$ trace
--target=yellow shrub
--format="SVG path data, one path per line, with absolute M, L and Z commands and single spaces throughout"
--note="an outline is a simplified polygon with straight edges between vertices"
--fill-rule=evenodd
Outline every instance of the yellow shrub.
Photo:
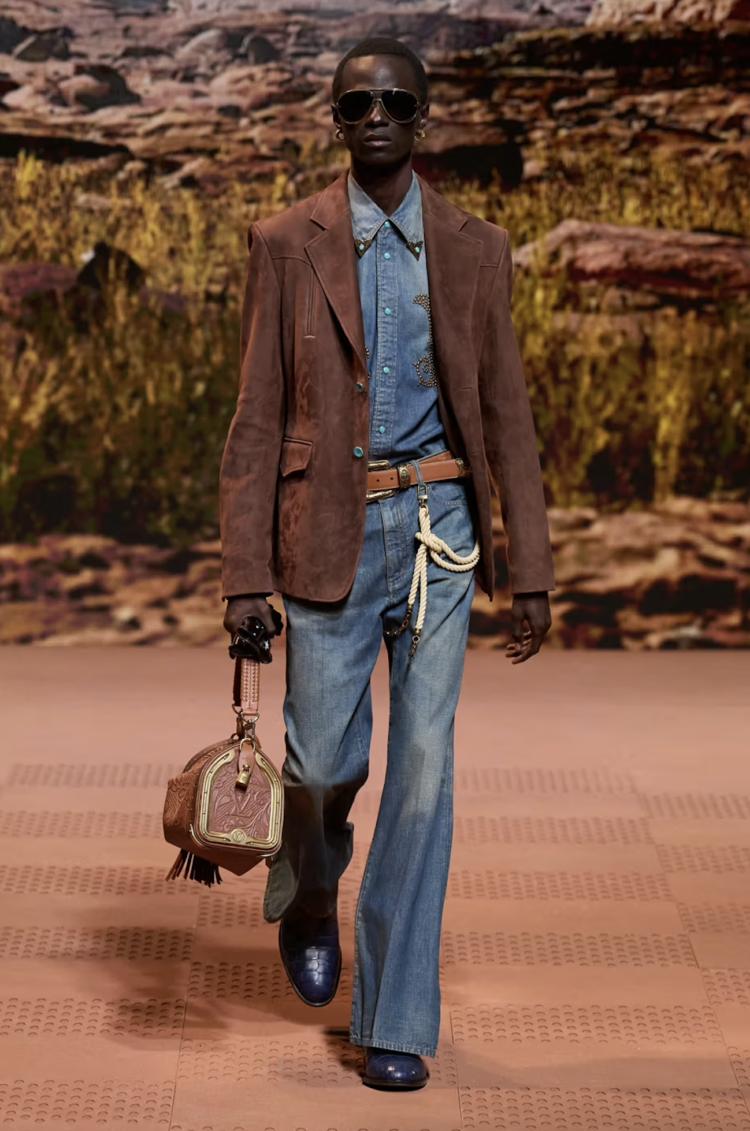
M 298 191 L 285 177 L 263 186 L 231 185 L 219 199 L 203 199 L 197 191 L 112 182 L 87 165 L 50 166 L 24 155 L 0 172 L 0 262 L 38 260 L 80 267 L 84 253 L 100 238 L 128 251 L 145 269 L 150 288 L 179 291 L 190 301 L 185 316 L 166 316 L 115 284 L 89 333 L 82 333 L 59 312 L 21 333 L 0 322 L 0 537 L 13 540 L 48 530 L 99 530 L 119 536 L 183 541 L 216 533 L 218 467 L 236 397 L 238 374 L 238 312 L 246 266 L 246 233 L 250 221 L 286 207 Z M 750 335 L 746 310 L 728 308 L 716 319 L 667 308 L 657 315 L 643 345 L 615 336 L 602 327 L 571 332 L 568 316 L 598 309 L 599 295 L 584 297 L 563 275 L 548 280 L 540 273 L 517 273 L 513 309 L 537 426 L 548 499 L 562 505 L 591 502 L 617 507 L 679 491 L 701 494 L 746 486 L 750 436 Z M 456 203 L 509 229 L 514 247 L 541 236 L 567 216 L 605 222 L 730 230 L 750 236 L 746 184 L 727 167 L 708 166 L 685 176 L 682 164 L 647 152 L 628 159 L 604 152 L 577 155 L 549 152 L 549 168 L 566 174 L 503 193 L 501 186 L 449 185 L 445 193 Z M 78 202 L 81 191 L 100 193 L 109 200 L 109 211 L 91 211 Z M 308 147 L 303 157 L 310 168 L 331 162 L 331 154 Z

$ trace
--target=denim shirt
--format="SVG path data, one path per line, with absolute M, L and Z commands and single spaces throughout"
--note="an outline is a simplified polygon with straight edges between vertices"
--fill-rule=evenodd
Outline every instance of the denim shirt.
M 421 190 L 415 174 L 406 197 L 389 218 L 355 181 L 349 173 L 348 186 L 353 232 L 358 258 L 357 266 L 370 380 L 370 460 L 387 459 L 397 463 L 432 455 L 448 447 L 439 412 L 427 270 L 426 250 L 424 246 Z

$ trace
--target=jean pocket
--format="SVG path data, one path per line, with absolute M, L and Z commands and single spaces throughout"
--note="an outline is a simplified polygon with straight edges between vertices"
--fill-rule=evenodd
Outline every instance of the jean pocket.
M 455 479 L 435 482 L 429 485 L 428 494 L 428 503 L 431 505 L 456 507 L 462 505 L 469 507 L 469 482 L 465 479 Z

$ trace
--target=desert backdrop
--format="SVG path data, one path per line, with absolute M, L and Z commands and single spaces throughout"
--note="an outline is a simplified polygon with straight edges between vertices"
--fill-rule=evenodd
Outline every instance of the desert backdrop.
M 4 0 L 0 22 L 0 642 L 177 644 L 223 642 L 217 509 L 218 466 L 237 394 L 240 314 L 248 224 L 324 187 L 346 167 L 330 121 L 330 81 L 339 56 L 365 35 L 395 35 L 424 58 L 431 83 L 431 120 L 415 168 L 450 199 L 510 230 L 515 268 L 513 311 L 537 427 L 556 563 L 552 646 L 641 649 L 750 646 L 750 8 L 749 0 L 654 0 L 430 2 L 257 5 L 234 0 Z M 497 648 L 507 641 L 510 595 L 503 587 L 492 604 L 479 594 L 472 621 L 472 646 Z M 498 509 L 496 552 L 501 581 L 507 577 Z

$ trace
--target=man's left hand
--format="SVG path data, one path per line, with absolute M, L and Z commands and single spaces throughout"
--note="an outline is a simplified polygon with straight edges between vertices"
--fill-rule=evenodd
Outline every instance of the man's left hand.
M 551 615 L 549 603 L 549 596 L 547 592 L 514 594 L 512 605 L 512 631 L 513 641 L 506 646 L 506 658 L 512 658 L 512 664 L 524 662 L 531 656 L 539 652 L 542 642 L 551 625 Z

